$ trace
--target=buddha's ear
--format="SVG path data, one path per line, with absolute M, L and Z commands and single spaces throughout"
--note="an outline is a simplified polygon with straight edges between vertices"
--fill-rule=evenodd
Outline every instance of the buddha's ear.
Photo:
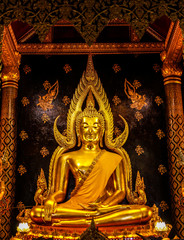
M 80 134 L 78 132 L 77 137 L 78 142 L 77 146 L 80 147 L 81 145 L 81 141 Z
M 103 145 L 103 139 L 104 131 L 101 131 L 100 134 L 100 146 L 102 149 Z

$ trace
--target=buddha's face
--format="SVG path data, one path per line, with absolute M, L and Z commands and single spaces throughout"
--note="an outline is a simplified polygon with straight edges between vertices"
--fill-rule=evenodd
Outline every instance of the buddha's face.
M 83 117 L 81 122 L 80 129 L 81 136 L 82 142 L 87 143 L 99 143 L 101 134 L 101 126 L 100 121 L 98 117 Z

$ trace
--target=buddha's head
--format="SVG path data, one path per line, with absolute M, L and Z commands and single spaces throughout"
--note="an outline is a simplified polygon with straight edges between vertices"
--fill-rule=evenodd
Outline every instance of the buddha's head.
M 81 141 L 86 144 L 87 143 L 100 144 L 101 148 L 103 145 L 103 137 L 105 124 L 104 123 L 104 118 L 102 114 L 98 112 L 94 106 L 95 105 L 93 97 L 91 92 L 90 90 L 86 103 L 86 107 L 83 112 L 82 112 L 77 116 L 76 121 L 76 130 L 78 138 L 78 146 L 82 145 L 81 144 Z

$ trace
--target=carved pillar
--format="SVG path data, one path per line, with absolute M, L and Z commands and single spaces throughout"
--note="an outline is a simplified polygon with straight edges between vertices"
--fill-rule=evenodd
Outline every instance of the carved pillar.
M 163 62 L 162 73 L 164 80 L 164 84 L 166 100 L 167 133 L 168 157 L 169 166 L 170 182 L 171 196 L 172 218 L 174 221 L 174 227 L 179 237 L 184 238 L 184 210 L 180 204 L 180 199 L 182 196 L 182 182 L 184 174 L 184 167 L 182 170 L 179 160 L 178 155 L 180 147 L 184 151 L 184 130 L 183 107 L 181 87 L 181 81 L 182 69 L 180 64 L 182 55 L 182 37 L 181 30 L 178 22 L 175 23 L 171 24 L 171 29 L 170 29 L 168 38 L 166 40 L 166 50 L 161 54 L 161 58 Z
M 1 118 L 0 147 L 1 155 L 4 155 L 7 151 L 7 157 L 3 167 L 2 178 L 5 184 L 5 193 L 2 202 L 5 208 L 1 217 L 0 230 L 0 239 L 8 240 L 11 237 L 10 226 L 12 208 L 14 204 L 15 188 L 15 171 L 16 149 L 16 142 L 17 144 L 16 135 L 17 120 L 16 117 L 16 102 L 18 90 L 18 81 L 20 77 L 19 71 L 20 57 L 19 53 L 16 52 L 11 38 L 7 27 L 5 30 L 4 35 L 3 39 L 2 56 L 3 65 L 4 65 L 1 78 L 2 80 L 2 97 L 1 114 Z

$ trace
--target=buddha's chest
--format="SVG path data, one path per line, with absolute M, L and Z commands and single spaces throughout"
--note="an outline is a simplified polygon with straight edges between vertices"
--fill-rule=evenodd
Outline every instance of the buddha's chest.
M 86 158 L 82 157 L 77 157 L 79 158 L 75 158 L 69 159 L 68 163 L 71 170 L 75 177 L 75 178 L 79 178 L 84 174 L 85 174 L 87 170 L 88 170 L 92 163 L 94 159 L 93 157 L 87 157 L 89 158 L 85 157 Z

